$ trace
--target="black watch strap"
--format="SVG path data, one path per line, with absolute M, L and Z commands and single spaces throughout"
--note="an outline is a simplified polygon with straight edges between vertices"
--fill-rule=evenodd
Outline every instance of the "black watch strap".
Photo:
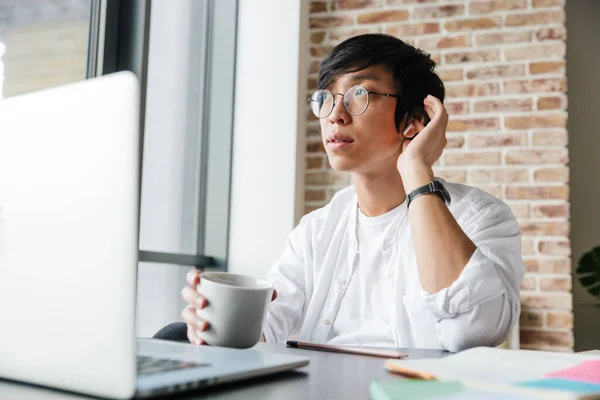
M 428 184 L 418 188 L 409 193 L 407 197 L 407 208 L 409 207 L 411 202 L 415 199 L 423 195 L 430 194 L 435 194 L 442 199 L 445 203 L 450 204 L 451 200 L 449 193 L 441 182 L 434 180 Z

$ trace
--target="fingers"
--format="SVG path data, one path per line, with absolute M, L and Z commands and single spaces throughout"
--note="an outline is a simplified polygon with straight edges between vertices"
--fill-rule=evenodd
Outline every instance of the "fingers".
M 200 309 L 205 308 L 208 303 L 207 299 L 202 296 L 198 294 L 197 290 L 193 287 L 188 285 L 184 287 L 181 291 L 182 298 L 190 305 Z
M 200 345 L 206 344 L 205 343 L 199 336 L 197 332 L 192 326 L 188 325 L 187 328 L 187 336 L 190 343 Z
M 192 286 L 196 286 L 199 284 L 200 278 L 200 274 L 201 272 L 195 269 L 188 272 L 186 277 L 188 284 Z
M 432 121 L 435 118 L 447 118 L 448 116 L 447 112 L 441 101 L 432 95 L 428 95 L 424 100 L 425 110 Z
M 202 344 L 198 332 L 202 332 L 207 330 L 209 326 L 208 322 L 201 319 L 197 316 L 196 312 L 196 308 L 192 306 L 186 306 L 182 312 L 181 317 L 186 323 L 188 327 L 188 338 L 190 342 L 198 344 Z

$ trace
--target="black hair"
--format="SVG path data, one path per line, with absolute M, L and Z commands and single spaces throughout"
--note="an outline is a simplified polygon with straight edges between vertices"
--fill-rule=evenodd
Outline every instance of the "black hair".
M 383 34 L 364 34 L 347 39 L 333 48 L 321 63 L 317 83 L 317 89 L 324 89 L 339 75 L 359 71 L 375 65 L 381 66 L 391 73 L 395 82 L 396 90 L 395 94 L 398 94 L 395 116 L 396 127 L 399 131 L 401 122 L 407 117 L 420 119 L 421 115 L 427 117 L 423 107 L 423 100 L 430 94 L 436 97 L 443 102 L 445 94 L 444 84 L 434 71 L 436 64 L 427 53 L 410 45 L 395 37 Z

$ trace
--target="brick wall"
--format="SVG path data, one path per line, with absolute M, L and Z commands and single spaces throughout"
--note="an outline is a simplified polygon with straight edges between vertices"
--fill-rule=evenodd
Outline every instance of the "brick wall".
M 520 322 L 521 348 L 571 351 L 573 347 L 570 246 L 569 237 L 569 206 L 565 58 L 565 17 L 563 0 L 312 0 L 310 8 L 310 71 L 307 94 L 314 90 L 320 61 L 334 45 L 351 36 L 369 32 L 382 32 L 394 35 L 429 52 L 439 65 L 438 72 L 447 87 L 446 106 L 451 117 L 448 129 L 448 147 L 435 168 L 435 174 L 449 180 L 479 187 L 507 202 L 520 222 L 523 236 L 523 256 L 528 272 L 521 287 L 523 311 Z M 305 203 L 307 212 L 326 204 L 335 192 L 351 183 L 348 174 L 332 171 L 321 143 L 319 125 L 307 107 L 307 160 Z

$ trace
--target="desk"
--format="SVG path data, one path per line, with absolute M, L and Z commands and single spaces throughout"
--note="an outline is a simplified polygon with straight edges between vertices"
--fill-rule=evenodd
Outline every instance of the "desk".
M 292 354 L 310 358 L 310 365 L 293 371 L 252 380 L 219 386 L 200 391 L 178 394 L 170 398 L 185 399 L 209 399 L 229 400 L 242 399 L 246 400 L 261 399 L 369 399 L 369 382 L 374 379 L 387 378 L 393 379 L 395 376 L 388 373 L 382 368 L 385 359 L 381 358 L 288 348 L 282 344 L 271 344 L 261 343 L 253 348 L 258 351 Z M 4 381 L 0 381 L 0 399 L 39 400 L 67 400 L 84 399 L 89 397 L 68 394 Z M 402 349 L 411 359 L 424 358 L 441 358 L 448 354 L 439 350 Z

